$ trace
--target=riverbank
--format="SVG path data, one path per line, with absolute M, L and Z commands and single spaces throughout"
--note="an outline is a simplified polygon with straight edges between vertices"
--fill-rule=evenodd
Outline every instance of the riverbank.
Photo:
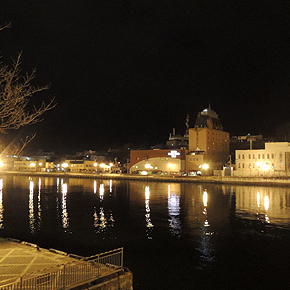
M 9 175 L 18 175 L 33 176 L 50 177 L 73 178 L 105 179 L 124 180 L 132 180 L 152 182 L 169 182 L 202 183 L 227 184 L 234 184 L 260 186 L 267 186 L 290 187 L 290 177 L 288 178 L 259 177 L 235 177 L 213 176 L 196 176 L 192 177 L 188 176 L 146 176 L 127 174 L 105 174 L 83 173 L 54 172 L 30 172 L 8 171 L 2 171 L 0 174 Z

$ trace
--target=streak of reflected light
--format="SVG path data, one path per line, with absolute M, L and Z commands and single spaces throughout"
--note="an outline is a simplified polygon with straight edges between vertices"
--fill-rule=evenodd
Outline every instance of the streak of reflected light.
M 150 190 L 149 186 L 146 186 L 145 189 L 145 208 L 146 212 L 145 216 L 146 222 L 146 230 L 148 239 L 152 239 L 151 233 L 154 226 L 151 221 L 150 210 L 149 200 L 150 198 Z
M 205 208 L 207 205 L 208 200 L 208 196 L 207 191 L 204 191 L 203 194 L 203 204 Z
M 257 192 L 257 206 L 260 207 L 260 194 L 261 193 Z
M 41 206 L 41 178 L 39 178 L 38 187 L 38 203 L 37 205 L 38 211 L 37 218 L 38 216 L 38 221 L 37 223 L 39 229 L 41 225 L 41 215 L 42 211 Z
M 169 184 L 168 186 L 168 211 L 169 219 L 168 217 L 170 231 L 173 236 L 180 236 L 181 232 L 180 212 L 180 196 L 176 194 L 176 192 L 175 191 L 171 191 L 171 188 Z
M 66 204 L 67 196 L 67 183 L 63 183 L 61 189 L 62 187 L 62 225 L 64 229 L 68 229 L 69 227 L 69 220 L 67 208 L 67 202 Z
M 31 233 L 34 233 L 35 229 L 35 227 L 34 208 L 33 196 L 34 190 L 34 182 L 32 181 L 30 181 L 29 186 L 30 193 L 29 194 L 29 225 Z
M 99 192 L 100 200 L 101 201 L 103 201 L 104 197 L 104 184 L 100 184 Z
M 98 193 L 97 192 L 97 181 L 94 181 L 94 194 Z
M 4 213 L 3 198 L 3 179 L 0 179 L 0 229 L 3 229 L 4 227 L 4 223 L 3 225 L 4 219 Z
M 269 196 L 265 196 L 264 200 L 264 204 L 265 210 L 268 210 L 269 208 Z

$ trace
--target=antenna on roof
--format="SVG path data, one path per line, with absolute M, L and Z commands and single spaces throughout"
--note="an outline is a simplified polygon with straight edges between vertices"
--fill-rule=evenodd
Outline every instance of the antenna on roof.
M 189 133 L 189 122 L 190 118 L 189 114 L 187 114 L 186 119 L 185 126 L 186 124 L 186 130 L 185 135 L 188 135 Z

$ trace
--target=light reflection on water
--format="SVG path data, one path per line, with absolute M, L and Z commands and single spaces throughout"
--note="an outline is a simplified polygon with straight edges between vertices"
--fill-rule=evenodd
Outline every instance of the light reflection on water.
M 189 225 L 190 228 L 210 227 L 212 223 L 216 226 L 218 220 L 219 223 L 228 222 L 226 216 L 222 212 L 231 208 L 231 196 L 233 192 L 235 196 L 235 216 L 251 219 L 259 219 L 263 218 L 265 222 L 281 226 L 289 227 L 290 215 L 290 190 L 287 188 L 276 188 L 240 186 L 220 186 L 219 195 L 224 197 L 228 200 L 223 209 L 218 209 L 221 205 L 219 202 L 209 201 L 213 196 L 215 201 L 218 197 L 214 187 L 173 183 L 171 184 L 161 183 L 153 186 L 138 186 L 134 183 L 129 183 L 127 188 L 131 202 L 134 203 L 143 198 L 139 193 L 144 188 L 145 219 L 147 236 L 151 236 L 154 225 L 152 221 L 152 213 L 151 204 L 158 204 L 166 200 L 168 215 L 168 226 L 170 233 L 174 236 L 181 236 L 183 228 L 187 226 L 185 222 L 192 221 Z M 41 228 L 43 216 L 42 201 L 42 191 L 47 185 L 51 188 L 51 182 L 47 182 L 47 178 L 30 178 L 29 183 L 28 207 L 29 217 L 29 225 L 31 232 Z M 117 187 L 112 185 L 119 183 L 117 181 L 99 182 L 95 180 L 86 180 L 83 188 L 84 192 L 88 192 L 89 187 L 94 194 L 98 193 L 100 205 L 93 205 L 94 220 L 92 221 L 94 228 L 98 220 L 114 220 L 112 210 L 107 203 L 108 213 L 105 214 L 106 208 L 100 204 L 105 201 L 105 192 L 108 191 L 111 200 L 118 195 Z M 55 195 L 55 208 L 58 213 L 61 210 L 60 216 L 62 220 L 62 227 L 67 230 L 70 224 L 69 211 L 67 204 L 69 197 L 69 191 L 73 192 L 83 184 L 84 185 L 84 180 L 76 180 L 72 179 L 64 181 L 63 179 L 56 178 L 55 191 L 61 194 L 61 209 L 59 206 L 59 197 Z M 4 197 L 3 179 L 0 179 L 0 228 L 4 228 L 5 218 L 5 213 L 4 209 L 5 203 Z M 182 207 L 187 211 L 187 220 L 181 218 Z M 37 192 L 36 201 L 34 206 L 34 192 Z M 106 222 L 103 222 L 101 227 L 105 227 Z M 199 214 L 201 209 L 203 217 Z M 38 187 L 36 191 L 35 187 L 36 183 Z
M 181 235 L 181 231 L 180 210 L 180 193 L 178 184 L 171 184 L 173 185 L 168 185 L 168 211 L 169 219 L 168 217 L 170 233 L 174 236 L 179 236 Z
M 13 182 L 7 176 L 0 180 L 0 234 L 21 239 L 18 235 L 22 230 L 16 221 L 24 219 L 29 232 L 30 242 L 38 242 L 43 238 L 53 236 L 60 241 L 60 248 L 68 239 L 78 250 L 78 245 L 84 245 L 77 253 L 82 255 L 84 251 L 92 250 L 91 255 L 100 248 L 108 250 L 122 246 L 130 253 L 132 247 L 131 265 L 138 265 L 133 271 L 138 278 L 139 259 L 144 258 L 140 253 L 149 247 L 151 255 L 148 255 L 148 260 L 156 264 L 161 263 L 158 256 L 162 252 L 162 259 L 169 258 L 162 266 L 171 265 L 176 270 L 184 265 L 193 271 L 203 271 L 217 263 L 220 246 L 218 240 L 228 246 L 229 237 L 233 237 L 237 232 L 253 236 L 254 234 L 265 235 L 268 227 L 290 230 L 290 188 L 278 188 L 200 184 L 194 184 L 135 182 L 108 180 L 49 178 L 39 178 L 13 177 Z M 244 228 L 237 226 L 237 222 L 242 221 Z M 255 226 L 256 221 L 260 227 Z M 173 261 L 179 258 L 178 262 Z
M 146 212 L 145 216 L 146 222 L 146 232 L 148 239 L 152 239 L 152 231 L 154 226 L 151 220 L 150 211 L 150 206 L 149 202 L 150 198 L 150 188 L 151 187 L 147 186 L 145 188 L 145 208 Z
M 69 230 L 69 219 L 67 207 L 67 183 L 63 183 L 61 187 L 62 187 L 62 225 L 64 229 Z
M 31 232 L 32 233 L 34 233 L 35 229 L 35 225 L 34 210 L 34 202 L 33 198 L 34 190 L 34 183 L 35 182 L 31 181 L 29 183 L 29 224 Z
M 3 221 L 4 210 L 3 201 L 3 179 L 0 179 L 0 229 L 3 229 L 4 228 Z
M 229 187 L 231 192 L 235 192 L 236 198 L 236 216 L 244 218 L 258 220 L 281 227 L 290 228 L 289 218 L 290 216 L 290 192 L 289 188 L 267 187 L 249 187 L 251 186 L 239 187 L 228 186 L 222 188 L 226 191 Z

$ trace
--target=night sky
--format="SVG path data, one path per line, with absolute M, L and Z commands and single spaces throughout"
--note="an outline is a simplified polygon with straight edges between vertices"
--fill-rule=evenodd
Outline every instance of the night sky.
M 280 124 L 290 121 L 290 1 L 250 1 L 142 0 L 47 0 L 43 1 L 19 0 L 0 0 L 0 17 L 2 25 L 10 21 L 13 27 L 1 32 L 0 52 L 3 61 L 8 62 L 22 50 L 22 71 L 37 69 L 35 84 L 39 85 L 52 84 L 49 90 L 36 96 L 31 100 L 35 103 L 55 97 L 58 104 L 56 108 L 45 114 L 42 122 L 10 134 L 9 138 L 35 132 L 37 136 L 29 148 L 48 150 L 96 150 L 119 146 L 126 143 L 155 145 L 166 141 L 173 127 L 178 134 L 185 134 L 185 118 L 188 113 L 193 126 L 198 112 L 211 105 L 212 109 L 217 112 L 225 129 L 230 135 L 255 134 L 271 135 Z

